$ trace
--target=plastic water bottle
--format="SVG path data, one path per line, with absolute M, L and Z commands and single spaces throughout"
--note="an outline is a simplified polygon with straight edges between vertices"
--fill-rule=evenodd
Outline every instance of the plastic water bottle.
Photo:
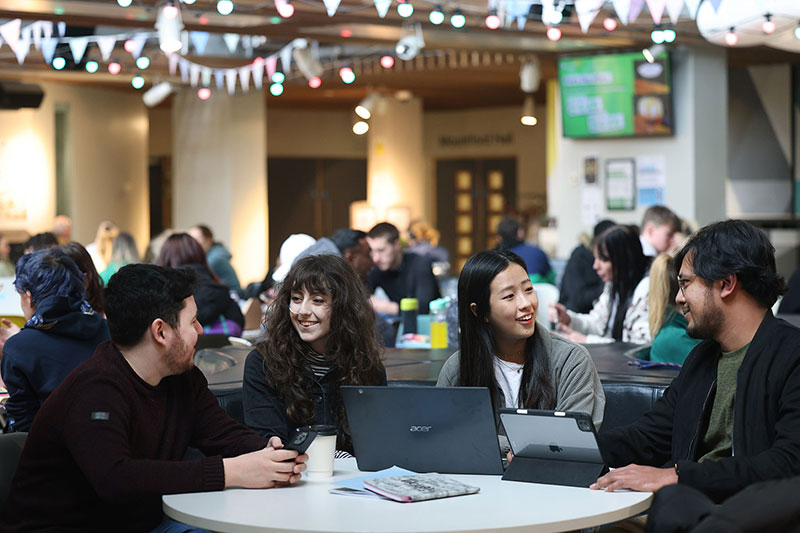
M 417 298 L 403 298 L 400 302 L 400 307 L 402 320 L 403 334 L 417 333 L 417 317 L 419 304 Z
M 446 317 L 446 312 L 449 302 L 449 298 L 440 298 L 430 302 L 429 306 L 431 315 L 432 316 L 430 325 L 431 349 L 442 349 L 448 347 L 448 337 Z

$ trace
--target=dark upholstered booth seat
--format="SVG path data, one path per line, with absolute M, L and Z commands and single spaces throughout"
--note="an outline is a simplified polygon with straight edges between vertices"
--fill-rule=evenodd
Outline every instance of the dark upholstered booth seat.
M 604 418 L 600 431 L 602 433 L 614 428 L 627 425 L 634 422 L 643 415 L 652 409 L 656 402 L 663 394 L 666 387 L 661 385 L 626 383 L 610 383 L 602 383 L 606 399 Z
M 243 396 L 242 387 L 237 388 L 223 389 L 212 389 L 212 391 L 216 397 L 220 405 L 227 413 L 230 416 L 240 423 L 244 424 L 243 404 Z

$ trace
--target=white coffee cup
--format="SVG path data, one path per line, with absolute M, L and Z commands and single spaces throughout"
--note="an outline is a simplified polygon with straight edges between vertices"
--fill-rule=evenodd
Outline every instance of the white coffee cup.
M 333 474 L 333 468 L 336 445 L 337 430 L 335 426 L 326 426 L 319 425 L 309 427 L 318 433 L 316 437 L 305 453 L 308 455 L 304 477 L 311 479 L 330 478 Z

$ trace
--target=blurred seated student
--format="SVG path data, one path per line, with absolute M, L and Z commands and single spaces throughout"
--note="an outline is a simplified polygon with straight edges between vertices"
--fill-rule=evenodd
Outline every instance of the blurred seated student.
M 513 252 L 491 250 L 478 253 L 469 258 L 461 271 L 458 282 L 458 308 L 460 332 L 460 349 L 446 361 L 439 374 L 437 386 L 489 387 L 499 434 L 504 434 L 498 415 L 499 408 L 525 408 L 584 412 L 591 416 L 595 426 L 599 428 L 604 415 L 605 397 L 601 383 L 591 358 L 585 347 L 553 334 L 537 322 L 538 300 L 522 259 Z
M 118 228 L 112 221 L 106 220 L 100 223 L 97 230 L 96 236 L 94 241 L 87 244 L 86 248 L 98 272 L 104 271 L 111 259 L 113 242 L 119 232 Z
M 198 319 L 205 333 L 222 333 L 235 336 L 240 335 L 243 330 L 244 318 L 238 305 L 230 296 L 228 288 L 215 276 L 208 266 L 205 253 L 199 243 L 187 233 L 175 233 L 168 237 L 162 246 L 159 254 L 154 263 L 159 266 L 174 268 L 184 267 L 193 270 L 197 276 L 199 285 L 194 295 L 198 310 Z
M 232 255 L 221 242 L 215 241 L 213 232 L 208 226 L 201 224 L 190 227 L 188 233 L 197 240 L 204 250 L 206 254 L 207 261 L 211 270 L 229 290 L 234 292 L 240 297 L 244 297 L 244 292 L 242 288 L 237 274 L 231 263 Z
M 408 252 L 423 256 L 432 262 L 440 262 L 449 263 L 450 260 L 449 253 L 446 248 L 439 246 L 440 232 L 434 228 L 427 222 L 423 220 L 419 220 L 410 224 L 409 229 L 409 237 L 411 241 Z
M 646 210 L 643 216 L 641 227 L 640 242 L 644 255 L 650 257 L 654 257 L 661 253 L 666 253 L 672 248 L 674 234 L 681 231 L 681 220 L 673 211 L 666 207 L 661 205 L 652 205 Z
M 594 258 L 592 251 L 592 238 L 583 232 L 579 238 L 580 243 L 573 251 L 565 267 L 561 283 L 559 301 L 568 310 L 578 313 L 588 313 L 592 308 L 594 303 L 602 293 L 604 284 L 593 268 Z M 595 239 L 615 223 L 608 219 L 598 222 L 594 227 L 593 234 Z
M 649 323 L 652 342 L 649 352 L 649 361 L 682 364 L 691 351 L 701 340 L 690 337 L 686 330 L 688 324 L 675 300 L 678 291 L 677 274 L 673 261 L 668 254 L 660 254 L 653 262 L 650 269 L 649 308 Z
M 158 531 L 205 531 L 187 526 L 180 528 L 162 514 L 162 495 L 222 490 L 227 487 L 266 488 L 298 481 L 307 457 L 282 448 L 281 440 L 261 438 L 229 417 L 208 388 L 206 379 L 193 362 L 194 348 L 200 330 L 193 293 L 197 281 L 191 269 L 172 269 L 136 263 L 123 268 L 109 280 L 106 297 L 111 342 L 100 343 L 94 355 L 74 371 L 43 405 L 29 433 L 0 523 L 0 531 Z M 184 460 L 190 446 L 201 450 L 203 458 Z
M 331 255 L 315 255 L 298 260 L 286 275 L 267 313 L 265 337 L 247 357 L 244 373 L 243 394 L 245 423 L 260 435 L 268 437 L 277 436 L 285 440 L 300 426 L 321 424 L 338 426 L 337 449 L 352 453 L 352 446 L 339 389 L 340 385 L 386 385 L 385 371 L 380 358 L 382 350 L 378 345 L 374 313 L 365 290 L 355 271 L 344 259 Z
M 23 248 L 25 254 L 44 249 L 53 248 L 59 245 L 57 238 L 52 232 L 44 232 L 43 233 L 39 233 L 29 238 L 24 244 Z
M 617 341 L 645 344 L 651 341 L 648 320 L 649 313 L 648 306 L 649 278 L 647 274 L 650 259 L 643 254 L 636 226 L 612 226 L 593 241 L 594 269 L 605 284 L 603 292 L 587 315 L 569 311 L 561 304 L 553 304 L 550 320 L 558 323 L 559 331 L 568 339 L 581 343 L 607 343 Z
M 105 285 L 107 284 L 112 275 L 116 273 L 120 268 L 129 264 L 141 262 L 135 240 L 131 234 L 123 231 L 119 233 L 113 242 L 112 249 L 111 260 L 107 268 L 100 273 L 100 277 Z
M 526 269 L 534 283 L 555 283 L 555 274 L 544 251 L 525 242 L 525 230 L 514 217 L 504 217 L 497 226 L 497 234 L 499 239 L 498 250 L 508 250 L 516 254 L 523 259 Z
M 87 300 L 94 311 L 102 315 L 105 313 L 103 291 L 104 284 L 100 277 L 88 252 L 80 243 L 73 241 L 59 246 L 78 266 L 83 275 L 85 288 L 87 293 Z
M 5 404 L 14 431 L 28 431 L 42 404 L 76 366 L 91 357 L 97 345 L 110 338 L 104 317 L 93 311 L 86 299 L 83 276 L 75 262 L 61 250 L 55 248 L 34 252 L 24 256 L 18 261 L 15 287 L 19 294 L 26 323 L 23 329 L 6 340 L 3 348 L 0 369 L 10 397 Z
M 57 215 L 54 219 L 52 233 L 56 237 L 59 244 L 64 244 L 71 241 L 72 227 L 72 222 L 69 216 L 63 215 Z
M 0 234 L 0 277 L 13 277 L 15 273 L 14 265 L 10 259 L 10 253 L 11 251 L 8 239 L 4 235 Z

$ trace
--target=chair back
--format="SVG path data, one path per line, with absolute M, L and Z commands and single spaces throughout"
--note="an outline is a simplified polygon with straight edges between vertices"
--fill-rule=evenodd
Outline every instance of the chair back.
M 550 324 L 549 309 L 549 303 L 558 303 L 560 292 L 558 288 L 548 283 L 534 283 L 533 286 L 539 302 L 536 320 L 541 324 L 549 328 Z
M 600 429 L 600 433 L 619 427 L 628 425 L 636 421 L 643 415 L 650 411 L 663 394 L 666 387 L 665 385 L 630 383 L 603 383 L 603 388 L 606 400 L 603 422 Z
M 17 470 L 17 468 L 28 433 L 20 432 L 18 433 L 0 434 L 0 509 L 4 506 L 10 492 L 12 481 Z

